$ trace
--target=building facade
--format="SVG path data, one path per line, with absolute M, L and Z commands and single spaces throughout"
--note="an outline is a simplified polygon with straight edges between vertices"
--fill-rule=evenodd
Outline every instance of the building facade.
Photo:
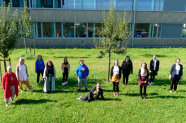
M 31 20 L 33 24 L 32 27 L 34 31 L 33 38 L 35 42 L 37 47 L 94 47 L 94 40 L 98 40 L 98 30 L 103 22 L 102 13 L 104 9 L 108 13 L 110 6 L 110 2 L 113 2 L 113 7 L 119 15 L 123 15 L 125 9 L 126 11 L 126 19 L 130 26 L 130 30 L 131 34 L 127 42 L 128 47 L 186 47 L 186 0 L 0 0 L 0 4 L 4 3 L 10 3 L 11 7 L 22 11 L 25 2 L 27 2 L 27 6 L 29 7 L 31 16 Z M 23 47 L 22 38 L 18 43 L 18 47 Z M 33 41 L 29 40 L 28 39 L 27 43 L 29 44 Z

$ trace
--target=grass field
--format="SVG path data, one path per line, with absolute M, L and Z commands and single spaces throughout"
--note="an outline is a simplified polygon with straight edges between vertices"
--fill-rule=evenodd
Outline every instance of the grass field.
M 9 103 L 9 107 L 5 107 L 2 87 L 0 90 L 0 123 L 5 122 L 9 123 L 10 122 L 46 122 L 44 123 L 55 122 L 70 123 L 75 122 L 108 123 L 124 123 L 122 122 L 131 123 L 163 123 L 167 122 L 172 123 L 182 123 L 186 122 L 186 75 L 185 77 L 186 70 L 183 68 L 183 78 L 180 82 L 177 93 L 169 93 L 170 81 L 168 78 L 171 67 L 177 57 L 181 58 L 181 63 L 185 68 L 186 64 L 186 48 L 143 48 L 142 49 L 136 48 L 129 48 L 127 53 L 125 56 L 119 55 L 112 55 L 112 65 L 115 58 L 120 60 L 120 65 L 127 54 L 130 56 L 134 67 L 134 73 L 129 78 L 129 87 L 124 87 L 120 81 L 120 93 L 119 97 L 113 97 L 112 88 L 112 83 L 106 82 L 107 74 L 108 56 L 101 59 L 98 59 L 99 52 L 94 49 L 36 49 L 36 55 L 41 54 L 45 62 L 49 60 L 52 60 L 57 70 L 56 92 L 54 93 L 43 94 L 42 90 L 43 86 L 43 81 L 40 81 L 39 87 L 36 84 L 35 63 L 36 57 L 32 57 L 31 55 L 25 55 L 25 49 L 18 49 L 14 51 L 10 57 L 12 60 L 13 71 L 15 72 L 16 65 L 18 64 L 18 59 L 21 57 L 25 58 L 25 63 L 27 64 L 30 77 L 30 82 L 35 92 L 31 92 L 24 86 L 25 91 L 23 93 L 19 93 L 19 97 L 15 99 L 16 104 Z M 88 89 L 91 89 L 97 81 L 101 81 L 104 92 L 105 101 L 101 101 L 85 102 L 76 100 L 77 97 L 82 96 L 86 96 L 87 92 L 77 92 L 77 79 L 75 75 L 75 70 L 79 63 L 79 59 L 85 59 L 85 64 L 89 67 L 90 73 L 88 80 Z M 147 100 L 140 99 L 139 94 L 139 86 L 137 85 L 138 79 L 137 73 L 143 61 L 147 62 L 148 66 L 153 54 L 157 54 L 157 57 L 160 61 L 160 69 L 159 74 L 156 78 L 154 86 L 147 86 Z M 71 65 L 71 69 L 69 79 L 69 84 L 63 87 L 61 86 L 62 74 L 60 67 L 65 56 L 67 56 Z

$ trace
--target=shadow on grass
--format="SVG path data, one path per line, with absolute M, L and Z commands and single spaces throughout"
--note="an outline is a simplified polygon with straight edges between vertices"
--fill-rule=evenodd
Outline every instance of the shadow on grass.
M 88 57 L 77 57 L 76 57 L 71 56 L 66 58 L 70 58 L 79 59 L 86 58 L 90 58 Z M 55 55 L 54 58 L 61 58 L 59 59 L 64 58 L 67 56 L 56 57 Z
M 133 97 L 140 96 L 140 94 L 138 93 L 132 93 L 122 94 L 122 93 L 119 95 L 132 96 Z M 160 95 L 157 93 L 152 93 L 148 94 L 147 92 L 147 95 Z
M 144 54 L 140 56 L 142 56 L 148 58 L 152 57 L 152 59 L 154 54 Z M 165 55 L 155 55 L 158 57 L 162 57 L 160 58 L 164 57 L 168 57 Z
M 147 97 L 150 99 L 159 98 L 165 99 L 170 98 L 176 99 L 181 98 L 186 98 L 186 97 L 182 96 L 158 96 L 150 97 L 151 96 Z
M 105 98 L 105 99 L 101 101 L 121 101 L 121 99 L 119 98 Z
M 45 99 L 41 99 L 37 100 L 29 99 L 19 99 L 21 100 L 17 100 L 15 104 L 16 105 L 29 104 L 38 104 L 50 102 L 58 102 L 56 101 Z

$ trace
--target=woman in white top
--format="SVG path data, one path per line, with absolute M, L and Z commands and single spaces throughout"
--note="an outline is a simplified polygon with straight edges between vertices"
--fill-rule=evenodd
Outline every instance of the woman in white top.
M 171 80 L 170 89 L 170 93 L 172 93 L 172 90 L 174 86 L 174 92 L 176 92 L 177 88 L 177 83 L 178 85 L 179 81 L 182 77 L 183 71 L 183 67 L 180 63 L 180 59 L 178 57 L 176 60 L 176 64 L 173 64 L 171 69 L 169 79 Z
M 52 91 L 50 92 L 54 92 L 55 91 L 55 87 L 56 75 L 56 70 L 52 62 L 53 61 L 48 61 L 46 64 L 46 66 L 44 70 L 43 76 L 45 83 L 44 81 L 44 85 L 43 89 L 44 93 L 47 93 L 49 89 L 50 90 Z
M 116 60 L 114 61 L 114 65 L 111 69 L 111 77 L 113 84 L 113 94 L 114 96 L 118 96 L 119 94 L 119 84 L 121 77 L 121 67 L 119 66 L 119 62 L 120 61 Z
M 29 78 L 27 67 L 25 63 L 24 65 L 24 60 L 25 59 L 21 58 L 19 59 L 19 63 L 16 68 L 16 72 L 17 78 L 19 82 L 19 87 L 20 85 L 21 93 L 23 91 L 22 84 L 25 84 L 29 89 L 29 90 L 33 92 L 33 91 L 30 84 L 28 80 L 28 76 Z

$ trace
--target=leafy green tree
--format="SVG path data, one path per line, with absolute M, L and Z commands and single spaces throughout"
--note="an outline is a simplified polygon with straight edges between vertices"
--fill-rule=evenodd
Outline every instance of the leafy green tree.
M 27 6 L 27 1 L 25 1 L 24 10 L 24 11 L 21 15 L 21 20 L 22 34 L 24 37 L 24 42 L 26 53 L 27 54 L 26 39 L 30 38 L 33 33 L 33 31 L 31 27 L 31 19 L 30 12 Z
M 125 15 L 125 11 L 123 17 L 119 16 L 121 15 L 116 14 L 115 10 L 113 10 L 113 5 L 111 2 L 109 13 L 103 12 L 103 19 L 104 21 L 101 28 L 98 32 L 99 37 L 99 41 L 95 44 L 97 49 L 101 50 L 100 51 L 100 57 L 106 56 L 105 55 L 107 52 L 109 56 L 108 59 L 108 77 L 107 79 L 109 83 L 110 73 L 111 55 L 112 53 L 121 54 L 125 54 L 127 46 L 126 43 L 127 40 L 130 35 L 129 30 L 129 25 L 126 20 Z
M 0 9 L 0 16 L 1 14 L 0 19 L 0 56 L 4 58 L 4 59 L 8 57 L 13 50 L 14 50 L 15 46 L 16 43 L 19 38 L 20 33 L 19 32 L 19 28 L 18 24 L 19 26 L 18 14 L 17 10 L 14 12 L 11 11 L 10 6 L 9 4 L 8 7 L 4 7 L 5 3 Z

